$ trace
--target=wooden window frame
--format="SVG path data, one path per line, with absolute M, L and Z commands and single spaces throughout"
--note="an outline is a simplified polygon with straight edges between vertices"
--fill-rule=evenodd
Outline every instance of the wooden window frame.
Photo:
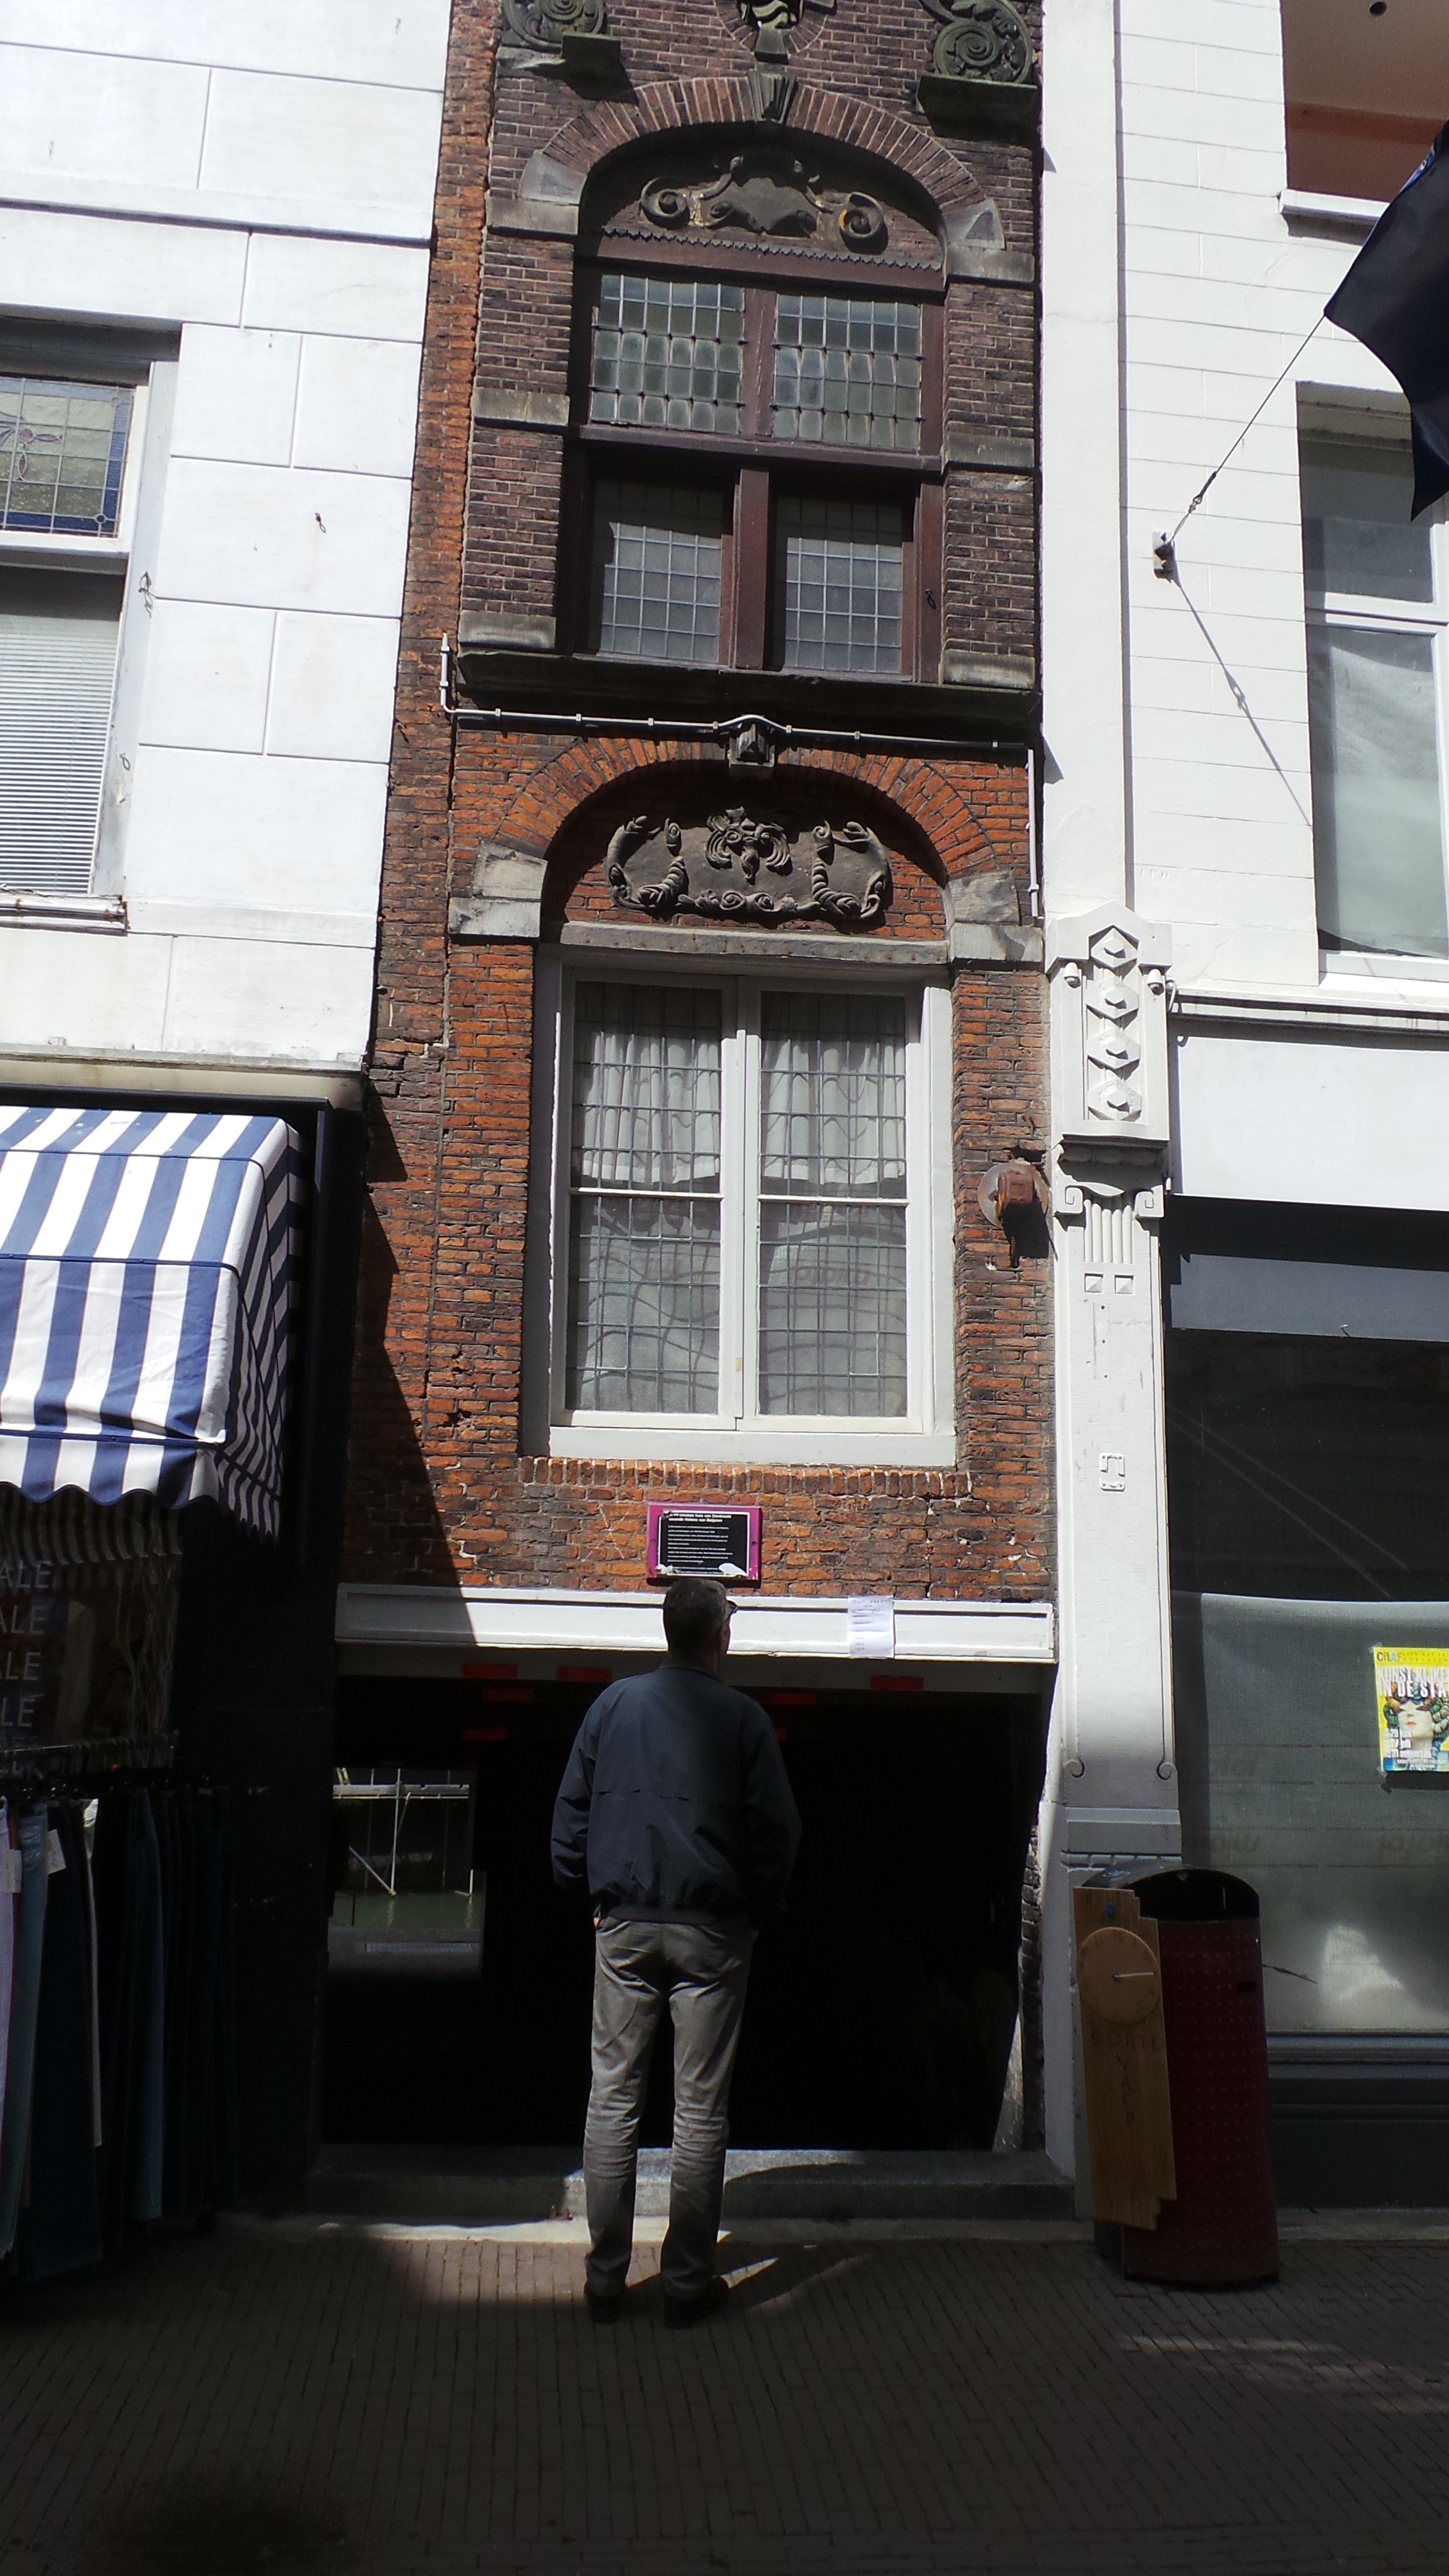
M 823 497 L 898 500 L 904 512 L 902 646 L 899 672 L 816 674 L 824 679 L 933 680 L 939 668 L 944 534 L 944 482 L 941 429 L 944 361 L 944 304 L 917 279 L 832 261 L 812 264 L 808 278 L 763 272 L 757 256 L 720 246 L 717 256 L 702 258 L 691 245 L 620 246 L 578 264 L 571 355 L 571 433 L 561 515 L 560 567 L 575 565 L 585 578 L 560 582 L 559 633 L 565 651 L 591 657 L 593 491 L 599 478 L 715 485 L 724 496 L 719 669 L 773 671 L 782 668 L 772 630 L 776 496 L 785 490 Z M 746 301 L 739 435 L 591 423 L 587 418 L 599 282 L 604 273 L 669 274 L 744 283 Z M 911 451 L 817 446 L 770 435 L 775 299 L 805 289 L 915 303 L 922 316 L 921 446 Z

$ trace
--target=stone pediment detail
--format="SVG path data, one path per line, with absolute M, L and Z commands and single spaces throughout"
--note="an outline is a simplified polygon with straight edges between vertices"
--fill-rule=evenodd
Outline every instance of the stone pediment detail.
M 724 923 L 779 925 L 820 920 L 841 931 L 869 930 L 883 923 L 893 893 L 889 855 L 874 833 L 857 821 L 806 828 L 780 820 L 759 818 L 736 805 L 693 825 L 639 815 L 619 827 L 608 844 L 604 868 L 616 904 L 666 923 L 687 915 Z
M 766 238 L 804 239 L 869 254 L 885 251 L 890 236 L 885 211 L 876 199 L 861 192 L 829 188 L 785 147 L 759 146 L 737 154 L 704 178 L 659 176 L 646 185 L 639 200 L 640 212 L 655 229 L 672 233 L 737 233 Z

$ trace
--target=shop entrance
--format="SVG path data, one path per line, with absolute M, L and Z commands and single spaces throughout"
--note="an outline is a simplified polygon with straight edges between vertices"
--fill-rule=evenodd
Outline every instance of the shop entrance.
M 917 2149 L 989 2147 L 996 2127 L 1014 2026 L 1022 1875 L 1043 1772 L 1043 1710 L 1035 1695 L 951 1693 L 894 1678 L 888 1691 L 856 1690 L 776 1672 L 768 1683 L 741 1677 L 775 1718 L 805 1832 L 785 1914 L 765 1930 L 757 1950 L 731 2112 L 735 2145 Z M 558 1898 L 549 1873 L 547 1834 L 558 1785 L 581 1715 L 609 1673 L 574 1681 L 504 1677 L 486 1683 L 356 1679 L 342 1683 L 324 2082 L 324 2131 L 329 2141 L 554 2146 L 580 2138 L 585 2104 L 592 1945 L 587 1918 Z M 668 2048 L 660 2048 L 651 2089 L 645 2143 L 665 2143 L 669 2125 Z

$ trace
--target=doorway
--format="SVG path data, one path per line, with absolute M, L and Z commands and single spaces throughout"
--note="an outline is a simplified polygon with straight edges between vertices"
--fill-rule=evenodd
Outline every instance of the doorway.
M 747 1686 L 774 1718 L 805 1832 L 786 1907 L 758 1941 L 732 2104 L 735 2146 L 949 2149 L 990 2146 L 996 2128 L 1016 2017 L 1022 1879 L 1043 1771 L 1043 1707 L 1034 1695 L 854 1690 L 785 1670 Z M 328 2141 L 553 2146 L 580 2138 L 587 2094 L 592 1942 L 587 1914 L 561 1900 L 551 1881 L 547 1848 L 553 1804 L 577 1725 L 607 1673 L 582 1683 L 513 1679 L 499 1684 L 355 1679 L 342 1684 L 336 1815 L 361 1816 L 358 1782 L 416 1784 L 398 1837 L 403 1861 L 392 1896 L 362 1876 L 355 1837 L 334 1830 L 334 1909 L 327 1997 L 323 2123 Z M 455 1838 L 466 1815 L 469 1855 L 453 1848 L 445 1868 L 460 1886 L 425 1891 L 463 1911 L 441 1931 L 401 1922 L 409 1850 L 438 1854 L 445 1806 Z M 669 2138 L 669 2060 L 661 2045 L 651 2080 L 645 2143 Z M 373 1866 L 387 1873 L 394 1813 L 381 1794 L 372 1798 Z M 429 1812 L 423 1790 L 450 1787 Z M 446 1958 L 429 1949 L 444 1938 L 458 1945 Z

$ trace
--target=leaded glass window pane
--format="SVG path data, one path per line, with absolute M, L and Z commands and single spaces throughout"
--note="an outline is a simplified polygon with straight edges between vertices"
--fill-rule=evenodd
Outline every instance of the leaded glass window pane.
M 900 504 L 785 496 L 777 504 L 775 619 L 782 667 L 795 670 L 897 672 L 901 669 L 904 523 Z
M 0 528 L 106 537 L 116 532 L 126 446 L 133 401 L 132 389 L 124 386 L 0 375 Z
M 739 433 L 745 299 L 743 287 L 722 282 L 606 275 L 601 279 L 592 353 L 590 420 L 597 423 L 732 435 Z
M 718 1402 L 720 1289 L 720 996 L 714 991 L 580 983 L 575 994 L 572 1100 L 572 1192 L 565 1400 L 575 1409 L 657 1413 L 715 1412 Z
M 777 298 L 773 398 L 773 434 L 778 438 L 851 447 L 912 451 L 919 449 L 922 395 L 921 312 L 914 304 L 809 294 L 781 295 Z
M 761 1020 L 760 1261 L 759 1299 L 760 1407 L 765 1414 L 901 1417 L 907 1402 L 906 1261 L 905 1008 L 899 997 L 765 995 Z
M 595 649 L 602 653 L 685 663 L 715 663 L 719 657 L 723 511 L 718 491 L 601 480 L 595 489 L 592 629 Z

